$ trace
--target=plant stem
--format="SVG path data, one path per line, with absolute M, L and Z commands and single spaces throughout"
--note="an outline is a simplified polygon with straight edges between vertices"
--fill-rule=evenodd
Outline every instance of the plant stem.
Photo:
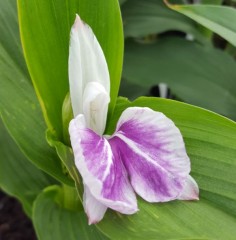
M 82 206 L 79 200 L 78 195 L 78 194 L 75 187 L 72 187 L 65 184 L 62 185 L 63 193 L 63 204 L 65 208 L 71 210 L 75 211 L 79 209 L 81 209 Z

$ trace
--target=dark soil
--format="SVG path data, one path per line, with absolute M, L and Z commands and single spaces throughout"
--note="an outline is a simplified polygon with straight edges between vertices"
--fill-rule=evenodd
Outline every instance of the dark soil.
M 31 222 L 30 220 L 25 214 L 22 209 L 21 204 L 15 199 L 6 195 L 6 194 L 0 191 L 0 240 L 35 240 L 37 239 Z

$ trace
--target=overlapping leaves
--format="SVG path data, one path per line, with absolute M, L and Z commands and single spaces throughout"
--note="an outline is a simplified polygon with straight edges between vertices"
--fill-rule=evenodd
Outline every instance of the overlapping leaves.
M 124 99 L 118 101 L 113 116 L 111 112 L 106 132 L 111 134 L 122 111 L 129 106 L 147 106 L 157 111 L 162 111 L 175 122 L 183 134 L 192 164 L 192 172 L 201 189 L 200 202 L 174 202 L 162 204 L 149 204 L 139 199 L 140 212 L 132 216 L 123 216 L 110 211 L 98 226 L 100 230 L 113 239 L 226 239 L 233 240 L 235 235 L 236 213 L 235 177 L 236 169 L 236 127 L 235 123 L 225 118 L 202 109 L 181 103 L 166 100 L 141 98 L 132 103 Z M 30 72 L 48 125 L 56 136 L 62 139 L 62 122 L 61 113 L 62 103 L 68 90 L 67 66 L 69 30 L 74 18 L 74 14 L 78 10 L 81 15 L 93 28 L 104 50 L 108 63 L 112 81 L 112 100 L 114 105 L 118 89 L 122 54 L 121 25 L 117 1 L 109 1 L 110 11 L 107 11 L 107 1 L 91 1 L 91 5 L 86 5 L 84 0 L 65 1 L 62 5 L 60 1 L 19 1 L 20 17 L 22 26 L 21 31 Z M 12 16 L 1 36 L 0 55 L 0 71 L 2 84 L 0 89 L 1 99 L 0 104 L 3 120 L 18 145 L 28 158 L 39 167 L 65 183 L 73 184 L 71 179 L 66 177 L 61 168 L 61 163 L 54 150 L 47 145 L 44 134 L 46 127 L 29 79 L 19 46 L 19 40 L 11 41 L 16 32 L 7 29 L 17 29 L 16 18 Z M 47 188 L 37 199 L 34 208 L 34 222 L 40 239 L 62 238 L 77 239 L 104 239 L 96 229 L 87 227 L 83 213 L 64 210 L 60 196 L 61 188 L 57 187 Z M 214 73 L 213 66 L 227 79 L 227 83 L 233 84 L 225 88 L 222 82 L 216 86 L 209 83 L 210 90 L 227 99 L 227 103 L 219 104 L 222 110 L 226 106 L 230 106 L 221 112 L 234 117 L 234 82 L 227 73 L 234 74 L 233 67 L 224 71 L 219 65 L 215 65 L 203 54 L 206 58 L 205 65 L 213 64 L 209 74 L 201 66 L 194 68 L 204 78 Z M 222 60 L 222 66 L 234 64 L 232 60 L 224 54 L 217 52 L 214 59 Z M 67 147 L 63 145 L 63 151 L 57 150 L 61 158 L 67 158 Z M 70 171 L 74 167 L 71 160 L 63 161 Z M 109 28 L 104 27 L 105 19 L 110 15 Z M 189 52 L 196 48 L 200 51 L 198 46 L 189 43 Z M 5 19 L 6 10 L 0 9 L 2 19 Z M 14 1 L 10 0 L 10 4 L 10 9 L 15 9 Z M 166 64 L 161 66 L 167 69 L 166 74 L 171 71 Z M 118 40 L 114 41 L 117 35 L 111 35 L 117 31 L 118 26 Z M 169 83 L 178 88 L 174 81 Z M 13 52 L 11 46 L 19 50 Z M 205 84 L 195 82 L 196 86 Z M 210 49 L 201 49 L 207 53 Z M 163 44 L 172 45 L 171 41 Z M 78 173 L 71 177 L 76 179 Z M 163 72 L 162 79 L 166 76 Z M 185 85 L 189 84 L 186 79 Z M 185 41 L 177 40 L 183 42 L 188 45 Z
M 200 32 L 196 29 L 196 23 L 187 17 L 184 16 L 167 8 L 162 1 L 148 0 L 128 0 L 122 7 L 122 13 L 124 24 L 124 29 L 125 37 L 144 37 L 151 34 L 159 34 L 168 31 L 180 31 L 180 32 L 192 34 L 201 41 L 203 39 Z
M 17 198 L 22 202 L 24 209 L 30 217 L 32 213 L 32 206 L 33 202 L 39 193 L 46 187 L 56 182 L 29 162 L 19 149 L 6 130 L 1 120 L 0 122 L 0 153 L 1 157 L 0 164 L 0 187 L 9 194 Z
M 199 108 L 169 100 L 151 98 L 141 98 L 131 103 L 126 100 L 121 101 L 118 105 L 108 128 L 108 132 L 113 132 L 117 120 L 124 109 L 130 106 L 147 106 L 157 111 L 161 111 L 174 121 L 183 134 L 192 165 L 192 174 L 197 181 L 200 187 L 200 201 L 196 202 L 175 201 L 168 203 L 150 204 L 139 199 L 139 204 L 140 212 L 130 217 L 118 215 L 113 212 L 107 214 L 106 219 L 99 224 L 100 228 L 113 239 L 124 239 L 126 235 L 131 239 L 141 239 L 145 238 L 152 239 L 233 239 L 236 233 L 235 227 L 236 221 L 236 193 L 234 190 L 236 186 L 235 176 L 236 170 L 236 124 L 232 121 L 208 111 Z
M 29 76 L 22 53 L 20 43 L 18 26 L 16 17 L 17 13 L 15 0 L 6 1 L 0 1 L 0 16 L 2 20 L 6 22 L 4 29 L 1 33 L 0 42 L 0 79 L 1 83 L 0 92 L 0 108 L 1 116 L 5 125 L 13 138 L 19 147 L 30 161 L 38 167 L 61 181 L 66 182 L 67 184 L 71 183 L 63 173 L 60 161 L 55 152 L 47 143 L 45 137 L 46 126 L 42 114 L 41 110 L 32 85 Z M 5 19 L 11 19 L 8 21 Z
M 53 131 L 55 131 L 59 139 L 62 139 L 62 127 L 61 110 L 64 99 L 68 91 L 68 55 L 70 30 L 75 18 L 77 12 L 80 17 L 90 25 L 95 33 L 106 57 L 109 69 L 111 81 L 111 93 L 110 114 L 115 103 L 120 81 L 123 53 L 123 33 L 118 1 L 92 0 L 88 1 L 84 0 L 60 1 L 61 0 L 51 1 L 46 1 L 34 0 L 30 1 L 24 0 L 18 0 L 18 6 L 19 20 L 21 31 L 21 36 L 28 68 L 48 126 Z
M 203 26 L 218 34 L 224 38 L 229 42 L 235 46 L 236 46 L 236 28 L 235 24 L 236 18 L 236 11 L 234 8 L 230 7 L 223 6 L 207 5 L 172 5 L 167 3 L 168 6 L 172 9 L 194 20 Z M 209 1 L 208 4 L 210 3 Z
M 43 240 L 49 240 L 53 239 L 62 240 L 66 239 L 73 240 L 107 240 L 108 238 L 98 231 L 95 226 L 88 226 L 87 221 L 85 214 L 82 210 L 78 211 L 74 211 L 63 208 L 61 204 L 63 201 L 63 190 L 58 186 L 51 186 L 43 191 L 38 197 L 35 202 L 34 207 L 33 223 L 34 223 L 38 237 Z
M 236 64 L 233 58 L 223 51 L 214 49 L 213 47 L 204 47 L 196 43 L 175 37 L 171 38 L 165 38 L 161 39 L 155 43 L 149 44 L 141 44 L 130 41 L 126 43 L 126 50 L 124 60 L 123 78 L 129 82 L 143 87 L 147 93 L 151 86 L 153 86 L 163 82 L 167 83 L 176 95 L 186 102 L 200 106 L 218 112 L 231 118 L 236 119 L 235 111 L 236 105 Z

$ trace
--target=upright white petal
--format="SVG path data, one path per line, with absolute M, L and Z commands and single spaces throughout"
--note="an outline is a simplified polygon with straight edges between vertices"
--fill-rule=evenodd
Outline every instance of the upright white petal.
M 74 117 L 83 112 L 83 93 L 86 86 L 88 82 L 97 82 L 101 84 L 105 89 L 109 96 L 110 93 L 110 82 L 108 69 L 104 54 L 91 28 L 81 20 L 79 16 L 77 15 L 73 26 L 71 30 L 70 44 L 69 55 L 69 74 L 70 92 Z
M 95 132 L 101 136 L 105 130 L 107 113 L 108 109 L 108 104 L 110 100 L 110 96 L 109 95 L 101 84 L 97 82 L 89 82 L 85 88 L 83 98 L 83 111 L 87 125 L 87 127 L 92 129 Z

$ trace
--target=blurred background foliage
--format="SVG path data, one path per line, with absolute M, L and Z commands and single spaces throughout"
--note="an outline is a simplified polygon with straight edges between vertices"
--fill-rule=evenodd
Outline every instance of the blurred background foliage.
M 122 78 L 120 90 L 120 95 L 127 97 L 132 100 L 141 95 L 154 96 L 159 96 L 159 91 L 154 91 L 160 83 L 166 83 L 175 98 L 184 102 L 199 106 L 216 112 L 235 120 L 236 118 L 236 65 L 235 61 L 236 53 L 236 48 L 231 44 L 215 33 L 188 17 L 167 7 L 164 2 L 153 0 L 120 0 L 124 26 L 125 44 L 124 62 Z M 200 4 L 222 5 L 230 7 L 235 7 L 235 1 L 207 0 L 200 1 L 172 0 L 171 4 Z M 221 16 L 218 20 L 225 17 Z M 208 10 L 207 15 L 210 15 Z

